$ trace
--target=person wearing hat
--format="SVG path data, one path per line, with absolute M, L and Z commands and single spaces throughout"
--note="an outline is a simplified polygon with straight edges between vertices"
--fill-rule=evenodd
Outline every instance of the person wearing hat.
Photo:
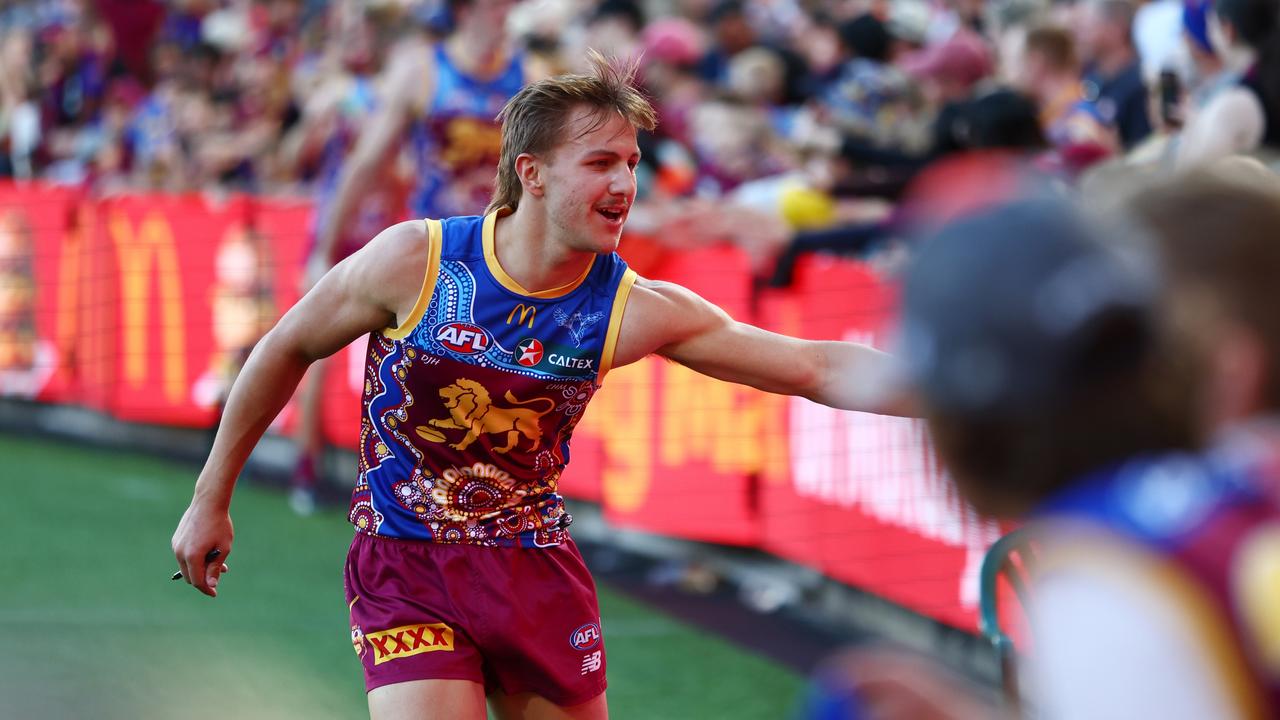
M 946 226 L 922 244 L 904 279 L 900 352 L 921 402 L 936 447 L 962 496 L 987 516 L 1023 519 L 1039 550 L 1026 609 L 1032 642 L 1026 665 L 1030 706 L 1047 718 L 1213 718 L 1271 716 L 1279 706 L 1276 682 L 1265 667 L 1267 625 L 1251 617 L 1249 607 L 1275 607 L 1257 601 L 1276 566 L 1277 508 L 1249 480 L 1250 469 L 1217 453 L 1199 454 L 1204 356 L 1169 318 L 1154 255 L 1131 226 L 1103 226 L 1060 199 L 1025 198 L 971 214 Z M 974 688 L 923 659 L 882 651 L 851 655 L 838 666 L 862 717 L 993 717 L 1001 714 Z

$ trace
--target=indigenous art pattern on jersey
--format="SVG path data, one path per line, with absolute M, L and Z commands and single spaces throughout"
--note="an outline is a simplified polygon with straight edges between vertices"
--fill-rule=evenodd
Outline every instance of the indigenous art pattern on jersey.
M 569 439 L 611 358 L 623 306 L 634 275 L 616 255 L 597 257 L 575 284 L 532 297 L 502 271 L 492 251 L 493 216 L 450 219 L 438 225 L 441 254 L 432 271 L 435 279 L 420 319 L 399 338 L 395 332 L 371 334 L 366 362 L 358 482 L 352 500 L 350 519 L 359 530 L 379 535 L 454 543 L 531 546 L 557 545 L 564 540 L 565 510 L 556 484 L 569 458 Z

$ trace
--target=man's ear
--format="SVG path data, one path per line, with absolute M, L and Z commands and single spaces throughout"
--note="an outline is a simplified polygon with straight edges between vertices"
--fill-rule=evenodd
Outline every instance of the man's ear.
M 1267 356 L 1263 344 L 1256 334 L 1238 324 L 1226 323 L 1211 354 L 1211 381 L 1208 403 L 1209 419 L 1215 429 L 1241 421 L 1260 412 L 1264 405 L 1263 393 L 1269 380 L 1266 376 Z
M 515 171 L 522 184 L 524 192 L 536 197 L 541 197 L 543 193 L 543 169 L 539 160 L 533 155 L 529 153 L 521 153 L 515 160 Z

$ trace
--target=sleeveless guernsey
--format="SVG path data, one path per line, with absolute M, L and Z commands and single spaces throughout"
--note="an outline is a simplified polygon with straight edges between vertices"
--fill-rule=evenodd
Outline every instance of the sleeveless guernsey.
M 421 294 L 410 318 L 398 328 L 371 334 L 366 358 L 359 454 L 359 476 L 351 502 L 349 518 L 359 531 L 381 536 L 438 542 L 498 546 L 543 547 L 563 543 L 568 520 L 556 484 L 569 458 L 568 442 L 583 410 L 611 365 L 623 309 L 636 276 L 616 254 L 597 256 L 576 282 L 560 288 L 530 294 L 500 268 L 493 247 L 494 214 L 427 222 L 432 252 Z

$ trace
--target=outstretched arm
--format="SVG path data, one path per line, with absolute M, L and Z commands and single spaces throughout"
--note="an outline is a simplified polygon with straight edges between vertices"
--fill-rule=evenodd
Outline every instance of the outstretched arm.
M 625 311 L 615 365 L 631 363 L 651 353 L 657 353 L 701 373 L 723 380 L 747 385 L 769 392 L 800 396 L 841 409 L 900 415 L 915 415 L 894 389 L 895 364 L 891 356 L 868 346 L 845 342 L 804 340 L 774 333 L 732 319 L 726 312 L 687 289 L 671 283 L 639 279 L 633 287 Z
M 428 236 L 423 222 L 404 222 L 383 232 L 362 250 L 341 263 L 280 319 L 255 347 L 232 388 L 211 452 L 198 478 L 192 500 L 172 538 L 172 548 L 184 578 L 202 592 L 213 597 L 222 562 L 230 555 L 233 533 L 229 509 L 236 480 L 254 446 L 293 393 L 309 364 L 318 359 L 329 356 L 363 334 L 395 325 L 396 317 L 407 315 L 416 301 L 426 269 Z M 211 563 L 205 557 L 214 548 L 221 550 L 221 558 Z

